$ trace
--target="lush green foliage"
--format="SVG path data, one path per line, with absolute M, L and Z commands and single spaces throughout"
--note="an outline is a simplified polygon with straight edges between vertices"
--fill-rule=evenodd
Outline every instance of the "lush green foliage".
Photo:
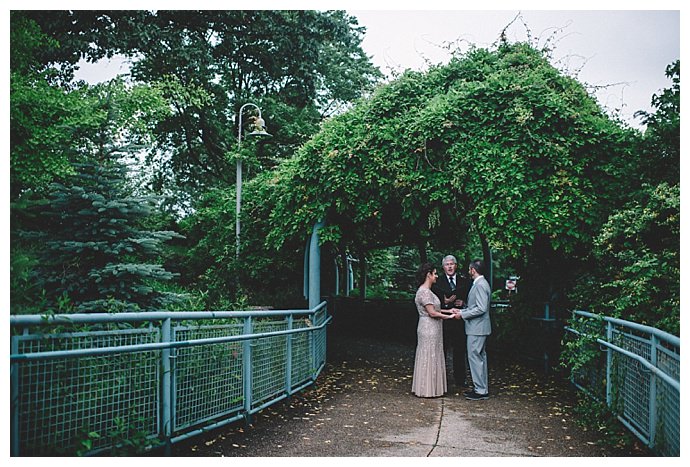
M 12 10 L 11 15 L 10 35 L 11 39 L 11 71 L 24 73 L 28 70 L 41 71 L 46 73 L 50 84 L 62 87 L 69 87 L 74 78 L 74 73 L 81 58 L 94 62 L 103 57 L 111 57 L 124 46 L 122 38 L 134 25 L 141 24 L 145 16 L 143 12 L 80 10 Z
M 465 243 L 462 233 L 471 225 L 488 238 L 490 245 L 509 257 L 525 259 L 537 239 L 547 238 L 549 250 L 571 254 L 588 241 L 605 219 L 602 212 L 615 200 L 616 188 L 624 181 L 623 160 L 629 158 L 635 134 L 610 120 L 578 82 L 559 73 L 542 54 L 525 44 L 503 44 L 495 51 L 477 49 L 425 74 L 408 72 L 347 113 L 324 124 L 322 130 L 276 171 L 274 195 L 278 204 L 271 214 L 276 224 L 268 239 L 277 248 L 289 237 L 304 235 L 316 220 L 323 217 L 328 223 L 323 235 L 326 241 L 367 249 L 389 244 L 418 243 L 440 236 L 454 236 L 455 245 Z
M 363 31 L 353 18 L 340 11 L 235 11 L 13 11 L 11 16 L 13 241 L 12 246 L 13 306 L 40 302 L 38 284 L 30 278 L 38 263 L 35 244 L 15 234 L 20 230 L 40 230 L 27 207 L 55 181 L 69 184 L 75 162 L 88 164 L 108 138 L 118 138 L 117 144 L 140 152 L 127 174 L 138 195 L 146 196 L 151 188 L 168 199 L 156 205 L 175 215 L 187 209 L 192 214 L 183 224 L 190 234 L 189 247 L 159 252 L 159 258 L 177 266 L 184 275 L 181 283 L 196 290 L 193 307 L 230 304 L 243 298 L 233 285 L 242 266 L 254 271 L 249 253 L 238 266 L 226 253 L 234 243 L 234 212 L 225 205 L 233 193 L 235 158 L 244 158 L 245 181 L 270 168 L 318 129 L 319 120 L 342 109 L 354 98 L 363 94 L 380 75 L 360 48 Z M 103 124 L 109 112 L 87 87 L 71 82 L 80 57 L 93 61 L 120 53 L 133 58 L 132 77 L 150 84 L 126 89 L 130 99 L 119 99 L 117 124 Z M 237 110 L 247 101 L 259 102 L 274 136 L 269 145 L 255 146 L 252 141 L 245 141 L 241 152 L 237 151 Z M 152 213 L 156 216 L 137 220 L 141 225 L 177 229 L 168 216 Z M 273 266 L 275 282 L 301 295 L 301 275 L 289 284 L 282 278 L 285 272 Z M 281 255 L 277 263 L 290 262 L 290 272 L 301 267 L 301 245 L 294 256 Z M 177 289 L 160 283 L 151 285 L 159 289 Z M 215 239 L 208 234 L 213 229 L 220 234 Z M 227 216 L 226 224 L 213 224 Z M 69 307 L 69 297 L 60 302 Z M 259 289 L 267 281 L 258 281 Z
M 597 311 L 644 324 L 648 324 L 679 335 L 680 327 L 680 185 L 671 186 L 663 183 L 649 190 L 649 198 L 645 204 L 635 202 L 627 209 L 619 211 L 612 215 L 595 242 L 594 254 L 609 275 L 609 280 L 603 283 L 594 305 Z
M 243 232 L 239 262 L 235 255 L 235 188 L 209 191 L 199 203 L 199 209 L 181 222 L 182 231 L 191 241 L 192 247 L 184 254 L 183 272 L 190 285 L 199 290 L 205 291 L 208 306 L 226 308 L 231 306 L 231 297 L 250 297 L 250 302 L 259 305 L 271 305 L 285 307 L 302 305 L 303 277 L 304 239 L 300 238 L 288 243 L 278 252 L 266 250 L 263 239 L 272 226 L 269 217 L 271 207 L 268 178 L 270 171 L 258 176 L 246 185 L 242 208 L 242 218 Z
M 643 117 L 643 121 L 647 126 L 644 137 L 645 141 L 643 148 L 646 161 L 643 172 L 638 175 L 648 183 L 653 185 L 665 181 L 672 185 L 680 183 L 680 60 L 666 66 L 666 76 L 673 81 L 671 87 L 663 90 L 660 94 L 655 94 L 650 102 L 655 109 L 654 113 L 639 112 L 635 115 Z
M 131 72 L 134 80 L 160 84 L 174 111 L 156 126 L 158 152 L 150 151 L 149 162 L 157 169 L 156 189 L 175 188 L 167 194 L 194 207 L 197 192 L 234 184 L 234 164 L 237 157 L 245 159 L 245 176 L 251 176 L 274 165 L 301 144 L 315 131 L 320 120 L 336 111 L 367 90 L 380 75 L 360 48 L 362 32 L 353 19 L 341 11 L 324 12 L 274 10 L 109 12 L 100 16 L 98 21 L 109 22 L 113 28 L 108 40 L 95 40 L 96 44 L 135 57 Z M 258 148 L 245 144 L 247 150 L 238 155 L 237 141 L 240 107 L 247 102 L 259 103 L 273 137 L 269 143 Z M 83 12 L 76 12 L 73 19 L 83 24 Z M 249 113 L 242 122 L 248 122 Z
M 28 188 L 40 189 L 57 177 L 63 176 L 71 172 L 70 162 L 75 156 L 76 148 L 81 144 L 84 130 L 89 129 L 93 130 L 94 120 L 86 109 L 90 106 L 82 91 L 67 92 L 50 84 L 50 71 L 36 60 L 39 51 L 52 45 L 54 41 L 41 32 L 36 23 L 13 13 L 10 38 L 11 43 L 10 106 L 10 176 L 12 201 Z M 75 149 L 67 150 L 73 144 Z
M 80 311 L 132 311 L 164 308 L 178 297 L 173 294 L 163 294 L 155 290 L 156 282 L 171 280 L 173 275 L 155 262 L 161 250 L 161 244 L 179 235 L 173 232 L 152 231 L 141 228 L 140 220 L 148 218 L 157 206 L 154 198 L 134 195 L 122 158 L 131 152 L 132 144 L 146 139 L 146 115 L 151 108 L 156 109 L 155 93 L 147 94 L 143 88 L 127 89 L 118 81 L 86 90 L 94 120 L 99 123 L 83 148 L 78 148 L 86 162 L 73 165 L 72 175 L 50 185 L 46 199 L 36 199 L 30 191 L 23 195 L 22 202 L 35 206 L 19 210 L 23 216 L 17 242 L 34 242 L 40 259 L 33 269 L 36 287 L 43 292 L 42 300 L 35 306 L 62 311 L 67 307 Z
M 667 76 L 673 80 L 673 85 L 659 96 L 653 96 L 652 103 L 658 112 L 646 116 L 647 129 L 643 146 L 642 176 L 647 183 L 638 190 L 630 191 L 627 205 L 610 213 L 607 221 L 594 240 L 592 247 L 592 265 L 588 276 L 582 279 L 574 291 L 573 298 L 582 307 L 597 312 L 650 325 L 678 335 L 680 331 L 680 187 L 678 178 L 680 161 L 680 63 L 676 62 L 667 68 Z
M 148 86 L 127 86 L 120 80 L 93 87 L 82 85 L 60 87 L 52 78 L 54 70 L 40 59 L 42 48 L 54 45 L 32 20 L 13 14 L 12 32 L 13 48 L 11 83 L 11 206 L 12 210 L 11 243 L 11 291 L 12 313 L 59 311 L 124 311 L 165 307 L 176 295 L 156 291 L 158 281 L 168 281 L 174 276 L 157 263 L 163 243 L 179 234 L 148 230 L 141 224 L 157 207 L 154 198 L 135 195 L 130 177 L 132 172 L 123 165 L 126 158 L 145 145 L 150 145 L 153 125 L 169 111 L 158 89 Z
M 124 183 L 124 174 L 121 168 L 108 161 L 101 161 L 99 165 L 92 163 L 74 167 L 78 174 L 64 184 L 54 184 L 48 198 L 49 205 L 37 215 L 36 224 L 43 227 L 35 237 L 45 245 L 41 252 L 41 260 L 35 271 L 38 282 L 46 293 L 44 307 L 55 310 L 60 299 L 68 298 L 75 311 L 86 312 L 151 310 L 165 308 L 175 297 L 163 295 L 154 288 L 155 282 L 171 280 L 174 276 L 158 264 L 147 262 L 156 259 L 163 242 L 179 236 L 172 232 L 155 232 L 140 230 L 136 221 L 149 215 L 155 205 L 154 200 L 133 196 Z
M 12 182 L 14 214 L 23 211 L 28 187 L 35 190 L 71 176 L 73 163 L 87 162 L 118 128 L 127 128 L 124 139 L 145 151 L 147 167 L 129 175 L 143 196 L 150 187 L 168 197 L 168 213 L 190 209 L 181 226 L 189 240 L 158 257 L 178 265 L 184 286 L 198 290 L 196 304 L 227 304 L 250 293 L 250 301 L 273 302 L 272 297 L 300 298 L 305 240 L 316 220 L 324 219 L 323 242 L 324 269 L 346 252 L 375 262 L 368 271 L 396 291 L 404 278 L 385 278 L 395 253 L 426 260 L 452 251 L 464 260 L 490 244 L 499 269 L 520 274 L 521 305 L 533 315 L 545 301 L 577 300 L 578 306 L 606 310 L 617 293 L 624 293 L 639 310 L 660 302 L 659 317 L 675 306 L 674 287 L 651 276 L 656 265 L 675 273 L 679 114 L 679 62 L 668 69 L 674 87 L 653 98 L 657 113 L 643 115 L 649 128 L 644 137 L 607 116 L 579 82 L 549 65 L 547 50 L 539 51 L 527 44 L 500 43 L 494 49 L 472 49 L 425 73 L 406 72 L 345 112 L 318 123 L 366 92 L 379 75 L 361 51 L 362 29 L 344 12 L 280 11 L 71 11 L 47 16 L 44 12 L 12 12 Z M 134 56 L 132 77 L 152 84 L 127 88 L 130 100 L 121 100 L 119 124 L 103 126 L 109 112 L 86 86 L 65 86 L 80 56 L 94 59 L 116 53 Z M 247 101 L 259 103 L 274 138 L 263 143 L 244 140 L 241 152 L 237 147 L 237 110 Z M 238 263 L 234 256 L 234 161 L 243 157 L 245 172 L 242 254 Z M 601 264 L 606 287 L 584 303 L 585 295 L 566 295 L 593 255 Z M 31 290 L 27 281 L 36 259 L 31 245 L 13 243 L 13 289 Z M 174 217 L 158 215 L 159 221 L 141 220 L 152 229 L 176 229 Z M 622 282 L 644 270 L 643 286 L 630 295 Z M 633 231 L 639 233 L 637 246 L 619 242 Z M 20 213 L 12 219 L 18 228 L 25 220 Z M 635 260 L 624 251 L 636 248 Z

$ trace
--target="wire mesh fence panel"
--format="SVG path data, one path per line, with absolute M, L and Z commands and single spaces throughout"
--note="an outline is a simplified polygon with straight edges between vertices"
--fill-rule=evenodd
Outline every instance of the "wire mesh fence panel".
M 606 401 L 606 356 L 602 354 L 587 366 L 580 369 L 577 373 L 577 378 L 575 382 L 587 390 L 591 395 L 599 400 Z
M 228 342 L 226 343 L 199 345 L 177 349 L 174 354 L 173 365 L 173 390 L 175 405 L 173 428 L 175 432 L 204 422 L 241 411 L 244 403 L 242 374 L 243 356 L 241 342 Z M 199 339 L 242 335 L 242 323 L 237 324 L 209 326 L 175 327 L 173 341 L 185 341 Z
M 665 456 L 680 456 L 680 393 L 665 382 L 660 382 L 657 392 L 657 405 L 658 409 L 656 439 L 657 450 Z
M 30 361 L 16 364 L 19 423 L 20 452 L 24 455 L 55 455 L 102 449 L 112 446 L 134 435 L 147 437 L 157 435 L 158 371 L 159 351 L 137 353 Z M 54 335 L 29 335 L 17 336 L 18 348 L 21 352 L 32 351 L 70 350 L 80 348 L 115 346 L 134 342 L 143 343 L 156 341 L 158 337 L 155 329 L 99 332 L 91 336 L 84 333 L 66 333 Z
M 61 315 L 50 318 L 37 315 L 11 317 L 11 451 L 13 456 L 92 454 L 107 451 L 116 454 L 131 448 L 139 452 L 157 444 L 175 442 L 246 416 L 291 394 L 298 383 L 305 385 L 314 381 L 320 369 L 314 362 L 325 362 L 325 340 L 316 350 L 314 333 L 325 334 L 325 326 L 330 321 L 323 303 L 313 310 L 297 310 L 252 312 L 159 312 L 106 315 Z M 314 326 L 314 313 L 321 310 L 321 327 Z
M 579 342 L 578 353 L 579 356 L 588 356 L 585 362 L 572 369 L 571 374 L 571 381 L 576 385 L 587 392 L 592 397 L 599 400 L 606 400 L 606 370 L 607 364 L 606 357 L 606 353 L 602 351 L 597 343 L 589 340 Z M 567 343 L 579 339 L 574 333 L 569 333 L 564 336 L 564 342 Z M 586 334 L 591 335 L 592 330 L 584 326 L 578 326 L 577 331 Z
M 644 436 L 649 437 L 651 432 L 650 421 L 650 394 L 651 376 L 649 371 L 645 371 L 637 361 L 623 355 L 615 355 L 614 359 L 612 376 L 613 380 L 613 408 Z
M 665 381 L 659 380 L 657 387 L 658 426 L 657 431 L 657 444 L 666 456 L 680 456 L 680 419 L 678 415 L 680 411 L 680 394 Z M 660 369 L 680 381 L 680 348 L 661 341 L 657 349 L 657 365 Z
M 314 364 L 313 359 L 312 343 L 314 338 L 313 332 L 301 332 L 292 335 L 292 363 L 291 380 L 293 388 L 298 386 L 308 380 L 309 380 L 313 373 Z M 296 320 L 293 326 L 296 329 L 303 329 L 311 327 L 314 324 L 307 320 Z
M 252 374 L 252 408 L 258 407 L 271 398 L 284 392 L 286 388 L 286 367 L 287 343 L 288 335 L 259 338 L 251 342 Z M 282 331 L 287 329 L 287 320 L 275 321 L 262 320 L 254 324 L 254 333 Z
M 660 342 L 657 347 L 657 367 L 667 374 L 680 381 L 680 348 L 663 342 Z
M 651 372 L 637 360 L 617 352 L 613 357 L 615 361 L 613 365 L 616 370 L 613 374 L 615 378 L 613 382 L 614 392 L 614 402 L 616 410 L 636 429 L 647 438 L 651 435 L 650 406 Z M 651 341 L 645 336 L 638 336 L 620 329 L 612 329 L 611 342 L 623 349 L 641 357 L 651 362 Z
M 315 368 L 318 368 L 325 363 L 327 350 L 327 333 L 325 327 L 315 331 L 314 344 Z M 327 321 L 327 310 L 324 308 L 315 313 L 314 320 L 315 320 L 315 324 L 320 325 Z
M 637 436 L 661 455 L 678 456 L 680 452 L 680 405 L 679 401 L 680 361 L 680 342 L 679 338 L 650 327 L 613 318 L 596 316 L 585 312 L 575 312 L 579 317 L 568 330 L 582 337 L 587 336 L 592 345 L 601 346 L 605 358 L 596 357 L 574 374 L 573 381 L 597 399 L 608 402 L 612 410 Z

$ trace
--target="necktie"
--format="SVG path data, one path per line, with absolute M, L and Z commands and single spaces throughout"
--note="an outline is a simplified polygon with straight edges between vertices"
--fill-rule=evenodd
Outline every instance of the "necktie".
M 454 290 L 456 288 L 454 279 L 453 277 L 449 277 L 449 281 L 451 288 L 451 290 Z

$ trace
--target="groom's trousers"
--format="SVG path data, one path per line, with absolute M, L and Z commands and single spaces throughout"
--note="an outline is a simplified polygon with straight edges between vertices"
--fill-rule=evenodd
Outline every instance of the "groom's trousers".
M 488 394 L 488 367 L 486 351 L 486 347 L 487 335 L 467 335 L 467 355 L 474 387 L 474 391 L 479 394 Z

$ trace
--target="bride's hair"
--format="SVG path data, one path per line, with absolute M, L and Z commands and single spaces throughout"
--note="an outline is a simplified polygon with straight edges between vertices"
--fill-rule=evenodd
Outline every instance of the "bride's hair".
M 416 274 L 417 284 L 421 285 L 425 282 L 427 274 L 432 273 L 437 268 L 432 264 L 427 262 L 422 264 L 418 269 Z

